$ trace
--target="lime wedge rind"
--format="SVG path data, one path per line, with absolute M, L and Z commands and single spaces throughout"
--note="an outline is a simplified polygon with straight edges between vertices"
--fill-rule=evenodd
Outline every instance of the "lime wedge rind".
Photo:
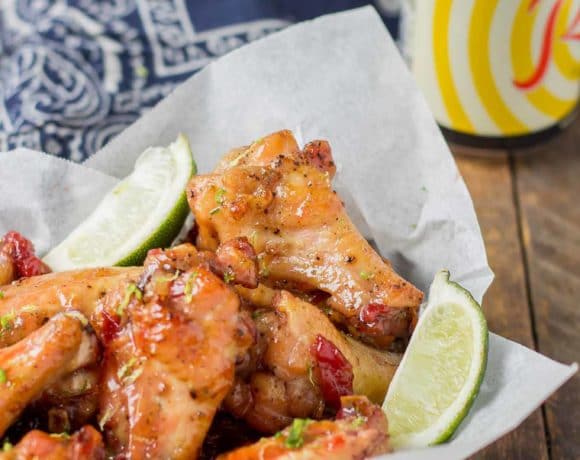
M 55 271 L 103 266 L 122 265 L 138 265 L 142 262 L 148 250 L 155 247 L 168 247 L 179 232 L 189 212 L 185 192 L 188 181 L 196 172 L 196 166 L 186 137 L 180 134 L 175 142 L 166 147 L 153 147 L 144 151 L 136 161 L 133 172 L 113 188 L 103 199 L 91 215 L 70 233 L 68 237 L 45 256 L 44 261 Z
M 442 443 L 451 437 L 472 406 L 481 386 L 487 364 L 488 332 L 486 321 L 480 306 L 470 293 L 456 283 L 451 281 L 449 271 L 441 270 L 435 277 L 430 289 L 428 304 L 420 318 L 408 347 L 408 351 L 404 356 L 390 386 L 383 406 L 391 426 L 391 443 L 395 449 L 419 448 Z M 397 417 L 397 408 L 401 406 L 400 395 L 405 399 L 404 390 L 399 387 L 409 381 L 408 363 L 416 360 L 419 347 L 414 345 L 425 338 L 421 331 L 432 327 L 435 317 L 442 308 L 452 309 L 459 306 L 460 314 L 465 314 L 471 327 L 473 349 L 471 353 L 471 362 L 461 390 L 454 397 L 454 401 L 442 411 L 431 425 L 415 432 L 407 427 L 400 428 Z M 431 406 L 428 399 L 424 404 L 417 403 L 414 407 L 422 407 L 419 410 L 437 412 Z M 415 394 L 409 397 L 420 400 L 420 396 Z M 410 420 L 415 415 L 409 414 Z

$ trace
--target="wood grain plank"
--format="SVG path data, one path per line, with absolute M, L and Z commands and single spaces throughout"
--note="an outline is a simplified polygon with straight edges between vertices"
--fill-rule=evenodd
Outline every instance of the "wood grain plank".
M 557 138 L 515 159 L 517 187 L 520 199 L 525 252 L 527 256 L 530 284 L 531 302 L 534 309 L 539 351 L 554 359 L 565 362 L 580 361 L 580 118 Z M 576 375 L 546 403 L 546 412 L 552 459 L 580 459 L 580 376 Z
M 490 330 L 505 337 L 534 349 L 534 344 L 525 279 L 525 275 L 515 208 L 509 161 L 506 152 L 494 152 L 494 158 L 468 157 L 456 154 L 473 153 L 485 153 L 462 147 L 452 146 L 459 168 L 472 196 L 486 245 L 490 265 L 495 274 L 495 279 L 484 299 L 483 306 Z M 477 454 L 474 458 L 487 459 L 547 459 L 548 455 L 542 413 L 538 409 L 519 428 L 505 436 L 497 442 Z

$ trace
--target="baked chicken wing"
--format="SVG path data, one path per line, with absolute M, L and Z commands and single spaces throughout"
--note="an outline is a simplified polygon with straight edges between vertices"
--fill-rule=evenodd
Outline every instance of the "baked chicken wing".
M 218 457 L 218 460 L 315 460 L 319 459 L 348 460 L 356 460 L 386 453 L 390 451 L 388 442 L 387 425 L 386 417 L 380 408 L 370 403 L 366 398 L 358 396 L 341 397 L 341 408 L 334 421 L 330 420 L 314 421 L 306 419 L 295 419 L 291 425 L 271 438 L 264 438 L 252 445 L 243 447 Z
M 335 409 L 340 405 L 340 396 L 354 394 L 366 395 L 374 402 L 381 403 L 398 364 L 398 355 L 374 349 L 349 338 L 337 330 L 321 310 L 286 291 L 276 291 L 262 286 L 256 290 L 237 288 L 242 299 L 246 302 L 254 298 L 255 291 L 263 292 L 262 300 L 271 298 L 271 304 L 261 305 L 251 312 L 256 331 L 256 343 L 248 352 L 247 359 L 239 362 L 236 371 L 236 381 L 234 387 L 224 402 L 225 408 L 236 417 L 244 419 L 252 428 L 265 433 L 272 433 L 284 427 L 295 417 L 321 418 L 326 409 Z
M 399 276 L 372 248 L 351 222 L 340 199 L 332 188 L 331 181 L 335 170 L 329 144 L 324 141 L 315 141 L 300 150 L 290 131 L 280 131 L 227 154 L 212 174 L 194 176 L 188 187 L 188 199 L 198 227 L 196 242 L 200 249 L 216 250 L 219 243 L 237 237 L 246 237 L 255 249 L 259 259 L 261 281 L 269 286 L 297 291 L 326 293 L 325 305 L 330 307 L 332 319 L 353 334 L 379 347 L 387 347 L 397 338 L 407 339 L 411 332 L 424 294 Z
M 25 339 L 12 346 L 0 349 L 0 436 L 22 412 L 30 402 L 41 395 L 43 391 L 60 378 L 79 366 L 77 355 L 81 349 L 83 338 L 83 324 L 78 318 L 67 314 L 60 314 L 51 319 L 43 326 L 31 334 Z
M 95 312 L 100 319 L 93 325 L 104 348 L 104 355 L 99 422 L 105 432 L 109 446 L 115 453 L 135 460 L 148 458 L 181 459 L 195 458 L 218 407 L 232 386 L 239 343 L 236 339 L 239 301 L 234 292 L 210 271 L 208 264 L 194 264 L 197 254 L 191 246 L 191 260 L 184 264 L 186 248 L 151 253 L 146 262 L 142 277 L 136 284 L 126 283 L 100 300 Z
M 71 436 L 65 435 L 51 435 L 38 430 L 29 431 L 15 446 L 5 443 L 0 454 L 0 460 L 105 460 L 105 451 L 101 436 L 92 426 L 85 426 Z

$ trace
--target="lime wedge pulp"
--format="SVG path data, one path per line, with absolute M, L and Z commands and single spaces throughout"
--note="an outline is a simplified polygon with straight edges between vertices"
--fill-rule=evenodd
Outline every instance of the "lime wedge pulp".
M 144 151 L 136 161 L 133 172 L 119 183 L 107 194 L 89 217 L 84 221 L 63 241 L 46 255 L 43 260 L 55 271 L 92 267 L 120 265 L 124 266 L 141 264 L 149 248 L 168 246 L 179 232 L 189 212 L 185 191 L 186 186 L 191 176 L 197 172 L 187 138 L 180 134 L 176 141 L 166 147 L 152 147 Z
M 425 447 L 443 442 L 449 438 L 466 415 L 478 393 L 485 371 L 487 361 L 488 333 L 486 321 L 479 305 L 469 292 L 456 283 L 449 280 L 449 271 L 443 270 L 438 272 L 430 288 L 428 304 L 419 320 L 404 356 L 390 385 L 383 407 L 388 419 L 391 442 L 395 449 Z

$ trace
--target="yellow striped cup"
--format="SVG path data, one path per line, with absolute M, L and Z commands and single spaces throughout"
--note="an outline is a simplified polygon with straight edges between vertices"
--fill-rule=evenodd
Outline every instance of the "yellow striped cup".
M 572 115 L 577 106 L 580 94 L 580 0 L 415 0 L 406 4 L 406 11 L 412 13 L 412 21 L 406 20 L 407 29 L 405 47 L 411 58 L 413 72 L 431 107 L 436 119 L 443 128 L 468 135 L 498 138 L 526 136 L 555 126 Z

